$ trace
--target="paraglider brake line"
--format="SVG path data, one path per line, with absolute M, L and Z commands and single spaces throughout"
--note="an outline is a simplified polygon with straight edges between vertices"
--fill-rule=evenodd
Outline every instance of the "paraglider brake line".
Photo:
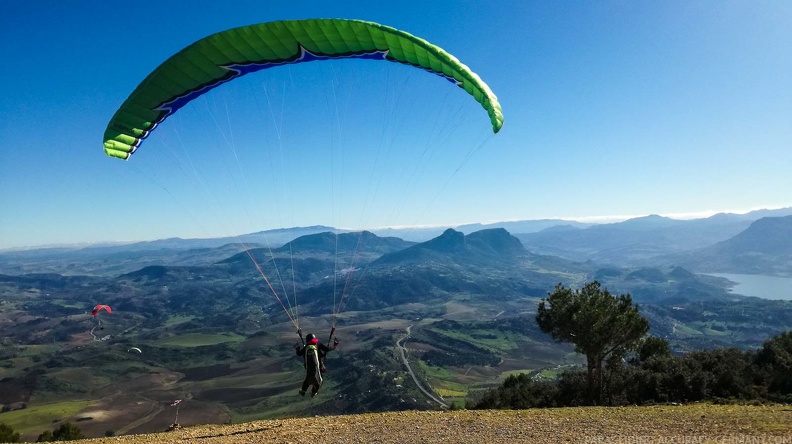
M 336 328 L 334 327 L 336 326 L 332 326 L 330 334 L 327 342 L 327 346 L 329 347 L 331 342 Z

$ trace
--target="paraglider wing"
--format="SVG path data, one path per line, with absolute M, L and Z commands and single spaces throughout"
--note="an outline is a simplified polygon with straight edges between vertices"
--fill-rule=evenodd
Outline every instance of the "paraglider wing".
M 142 355 L 142 350 L 139 348 L 135 347 L 131 347 L 128 351 L 129 352 L 136 351 L 134 352 L 141 353 Z
M 340 58 L 352 58 L 386 60 L 412 65 L 447 78 L 473 96 L 489 114 L 493 130 L 497 134 L 503 123 L 503 115 L 496 96 L 478 76 L 456 58 L 442 49 L 422 39 L 397 29 L 366 21 L 339 19 L 311 19 L 272 22 L 235 28 L 209 36 L 190 45 L 168 59 L 147 76 L 125 101 L 110 121 L 104 135 L 104 151 L 110 156 L 127 159 L 157 125 L 193 99 L 222 84 L 248 73 L 286 64 Z
M 92 311 L 92 316 L 96 317 L 100 310 L 105 309 L 108 313 L 112 313 L 112 310 L 110 306 L 106 305 L 97 305 Z

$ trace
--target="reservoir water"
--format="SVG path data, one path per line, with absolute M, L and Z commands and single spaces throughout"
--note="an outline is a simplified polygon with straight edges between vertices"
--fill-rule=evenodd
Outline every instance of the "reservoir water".
M 754 296 L 766 299 L 777 300 L 792 300 L 792 278 L 760 275 L 722 273 L 708 273 L 708 275 L 725 278 L 737 284 L 731 290 L 732 293 L 748 296 Z

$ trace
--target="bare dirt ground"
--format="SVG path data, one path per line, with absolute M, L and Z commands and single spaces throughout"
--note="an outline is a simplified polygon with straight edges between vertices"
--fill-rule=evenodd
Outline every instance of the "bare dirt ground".
M 259 421 L 244 424 L 199 426 L 158 434 L 136 435 L 81 441 L 95 443 L 163 444 L 168 443 L 210 443 L 214 444 L 237 443 L 381 443 L 479 443 L 492 444 L 515 443 L 792 443 L 792 406 L 719 406 L 699 404 L 698 405 L 609 408 L 573 408 L 506 411 L 407 411 L 372 414 Z

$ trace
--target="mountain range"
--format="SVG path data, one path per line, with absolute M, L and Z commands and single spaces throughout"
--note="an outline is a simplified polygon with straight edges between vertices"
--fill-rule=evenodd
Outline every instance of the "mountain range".
M 367 256 L 357 260 L 371 261 L 382 255 L 415 246 L 416 250 L 401 255 L 422 254 L 429 257 L 433 249 L 460 248 L 460 237 L 466 234 L 465 243 L 481 243 L 484 235 L 469 236 L 478 232 L 500 229 L 511 233 L 528 252 L 542 256 L 553 256 L 575 262 L 592 262 L 601 266 L 636 267 L 681 265 L 694 271 L 790 275 L 788 222 L 792 207 L 775 210 L 762 210 L 744 214 L 718 214 L 704 219 L 678 220 L 652 215 L 609 224 L 585 224 L 556 219 L 465 225 L 453 230 L 459 234 L 454 236 L 435 228 L 429 229 L 381 230 L 356 234 L 324 226 L 317 226 L 263 231 L 234 237 L 206 239 L 168 239 L 120 245 L 7 251 L 0 253 L 0 272 L 12 274 L 39 272 L 116 275 L 157 264 L 200 266 L 224 260 L 238 252 L 255 251 L 254 257 L 262 256 L 261 251 L 272 251 L 281 256 L 291 249 L 296 252 L 324 250 L 335 256 L 348 254 L 357 243 L 370 243 L 373 249 L 363 248 L 356 251 L 368 251 Z M 502 252 L 518 245 L 511 240 L 495 249 Z M 468 260 L 485 256 L 470 255 Z M 418 241 L 431 233 L 435 236 Z
M 792 215 L 792 207 L 778 210 L 762 210 L 742 215 L 728 214 L 717 214 L 708 218 L 688 220 L 677 220 L 654 215 L 632 219 L 618 223 L 594 225 L 582 228 L 559 225 L 535 233 L 514 233 L 528 249 L 538 253 L 555 255 L 569 259 L 580 261 L 591 260 L 598 263 L 622 266 L 644 266 L 658 258 L 678 253 L 704 248 L 732 238 L 748 228 L 754 221 L 767 217 L 782 217 Z

